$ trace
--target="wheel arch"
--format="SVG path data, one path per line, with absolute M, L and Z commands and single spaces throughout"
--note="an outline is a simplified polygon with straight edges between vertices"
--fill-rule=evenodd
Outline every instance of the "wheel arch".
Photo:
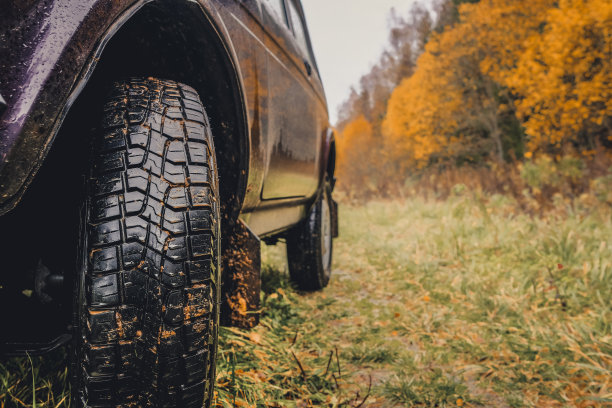
M 43 147 L 34 146 L 37 160 L 16 194 L 6 204 L 0 200 L 0 231 L 23 231 L 24 240 L 15 240 L 15 246 L 3 248 L 0 254 L 5 254 L 27 242 L 30 247 L 44 248 L 40 258 L 52 254 L 53 271 L 64 271 L 68 279 L 66 288 L 72 288 L 73 249 L 78 246 L 74 235 L 79 218 L 74 210 L 78 209 L 83 196 L 83 175 L 88 174 L 91 125 L 99 123 L 103 102 L 112 81 L 128 76 L 154 76 L 171 79 L 190 85 L 198 91 L 209 116 L 217 151 L 221 183 L 222 226 L 236 219 L 241 208 L 247 183 L 250 151 L 250 138 L 242 79 L 229 37 L 214 10 L 206 5 L 209 1 L 136 1 L 110 24 L 93 49 L 80 49 L 89 56 L 84 64 L 77 67 L 78 77 L 64 71 L 60 78 L 67 95 L 57 99 L 55 107 L 45 99 L 40 110 L 48 113 L 52 129 L 45 128 Z M 25 260 L 20 257 L 12 257 L 14 264 L 6 260 L 1 272 L 14 271 L 12 275 L 1 273 L 0 285 L 18 279 L 19 290 L 30 283 L 24 263 L 35 265 L 40 257 Z M 38 238 L 33 242 L 30 229 L 22 225 L 36 225 Z M 26 344 L 28 352 L 35 352 L 39 341 L 38 337 L 32 346 Z M 68 314 L 61 322 L 62 329 L 72 316 Z M 100 20 L 110 17 L 100 14 Z M 92 29 L 92 36 L 98 32 Z
M 326 133 L 324 148 L 323 163 L 322 170 L 323 168 L 322 181 L 326 175 L 328 176 L 333 188 L 334 183 L 335 179 L 336 159 L 336 134 L 337 132 L 335 128 L 329 127 Z
M 74 149 L 86 148 L 82 140 L 76 140 L 75 135 L 82 135 L 100 113 L 99 101 L 103 100 L 110 83 L 114 80 L 132 76 L 148 76 L 174 80 L 191 86 L 198 91 L 209 116 L 218 158 L 219 175 L 223 182 L 220 188 L 224 220 L 236 220 L 241 207 L 247 183 L 250 151 L 250 136 L 248 130 L 242 79 L 229 37 L 215 12 L 194 1 L 153 1 L 126 13 L 107 34 L 92 57 L 91 65 L 82 76 L 85 83 L 68 104 L 68 112 L 49 154 L 56 157 L 55 161 L 62 161 L 61 156 L 74 154 Z M 96 106 L 98 110 L 91 111 L 90 106 Z M 85 150 L 83 156 L 89 156 Z

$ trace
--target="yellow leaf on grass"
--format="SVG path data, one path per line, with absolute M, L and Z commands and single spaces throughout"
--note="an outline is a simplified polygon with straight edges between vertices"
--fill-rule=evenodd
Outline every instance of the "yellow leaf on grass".
M 250 332 L 249 335 L 250 340 L 257 344 L 259 344 L 261 341 L 261 336 L 260 334 L 255 332 Z

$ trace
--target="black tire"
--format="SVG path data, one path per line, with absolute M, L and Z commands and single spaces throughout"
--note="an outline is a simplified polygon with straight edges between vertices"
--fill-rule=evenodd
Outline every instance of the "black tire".
M 333 250 L 332 227 L 332 208 L 331 189 L 327 179 L 319 198 L 306 219 L 290 230 L 287 236 L 287 252 L 289 271 L 291 279 L 299 289 L 306 291 L 313 291 L 322 289 L 328 285 L 331 275 L 331 267 Z
M 197 93 L 190 87 L 172 81 L 134 79 L 115 84 L 105 105 L 101 129 L 94 137 L 93 154 L 81 239 L 81 271 L 77 280 L 72 357 L 73 400 L 76 407 L 210 407 L 214 387 L 220 293 L 218 177 L 212 136 L 206 115 Z

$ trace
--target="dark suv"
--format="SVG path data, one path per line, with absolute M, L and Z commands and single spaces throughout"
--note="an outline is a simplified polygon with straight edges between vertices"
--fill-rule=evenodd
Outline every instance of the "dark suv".
M 259 305 L 260 238 L 270 243 L 286 239 L 290 276 L 301 290 L 318 290 L 329 283 L 333 237 L 337 235 L 337 207 L 331 197 L 334 184 L 335 144 L 322 87 L 299 0 L 0 0 L 0 257 L 0 343 L 3 355 L 41 353 L 69 343 L 74 406 L 194 407 L 209 406 L 213 395 L 218 324 L 251 327 L 258 323 Z

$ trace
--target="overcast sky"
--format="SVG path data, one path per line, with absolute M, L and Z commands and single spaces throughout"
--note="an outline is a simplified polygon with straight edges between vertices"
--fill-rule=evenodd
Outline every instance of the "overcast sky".
M 392 7 L 396 8 L 400 15 L 406 15 L 414 2 L 413 0 L 302 0 L 317 62 L 324 84 L 332 123 L 336 123 L 338 107 L 348 95 L 351 85 L 357 87 L 359 78 L 368 71 L 377 60 L 387 43 L 388 35 L 387 18 Z

